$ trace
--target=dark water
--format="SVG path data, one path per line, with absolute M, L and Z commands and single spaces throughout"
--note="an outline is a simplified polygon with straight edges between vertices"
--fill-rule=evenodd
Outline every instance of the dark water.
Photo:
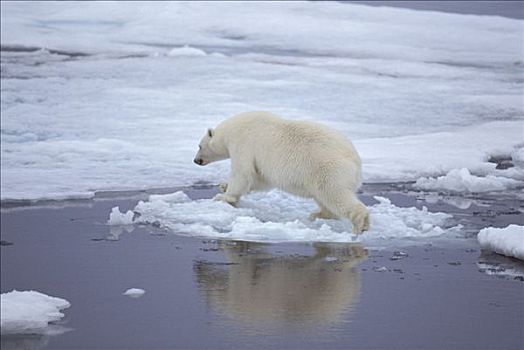
M 151 226 L 140 226 L 130 232 L 105 226 L 110 209 L 117 204 L 122 211 L 133 208 L 138 200 L 108 198 L 62 206 L 21 207 L 2 210 L 1 239 L 14 244 L 1 246 L 1 291 L 34 290 L 69 300 L 72 305 L 68 310 L 62 326 L 72 330 L 56 336 L 1 337 L 2 349 L 158 349 L 163 348 L 222 349 L 231 348 L 316 349 L 331 348 L 442 349 L 519 349 L 523 348 L 524 306 L 524 283 L 512 276 L 490 275 L 482 271 L 477 263 L 491 263 L 498 267 L 524 269 L 523 264 L 515 260 L 482 253 L 474 238 L 455 245 L 425 243 L 409 247 L 370 250 L 358 244 L 261 244 L 201 239 L 170 234 Z M 388 196 L 398 205 L 423 205 L 453 212 L 458 221 L 471 226 L 504 225 L 522 219 L 508 210 L 519 203 L 509 198 L 499 201 L 492 198 L 479 199 L 467 208 L 462 209 L 446 204 L 446 197 L 428 202 L 421 197 L 369 187 L 368 192 Z M 130 287 L 146 289 L 145 296 L 134 299 L 121 294 Z M 204 189 L 189 191 L 193 198 L 210 196 L 212 191 Z M 372 198 L 365 194 L 364 198 L 369 204 Z

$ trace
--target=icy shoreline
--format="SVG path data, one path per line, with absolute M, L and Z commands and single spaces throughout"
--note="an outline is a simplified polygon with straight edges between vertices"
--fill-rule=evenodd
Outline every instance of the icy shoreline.
M 518 140 L 522 122 L 505 122 L 489 123 L 453 132 L 375 139 L 354 140 L 363 162 L 363 174 L 365 183 L 388 183 L 416 181 L 419 188 L 429 190 L 448 189 L 469 192 L 499 191 L 524 186 L 524 170 L 519 155 L 522 148 L 516 149 L 514 140 Z M 163 164 L 158 173 L 130 168 L 123 173 L 116 176 L 112 175 L 120 166 L 125 167 L 124 163 L 112 163 L 113 156 L 107 148 L 107 157 L 97 158 L 101 153 L 79 153 L 79 161 L 94 162 L 94 166 L 88 172 L 73 170 L 77 165 L 73 163 L 66 166 L 68 170 L 63 172 L 59 168 L 52 170 L 43 168 L 35 172 L 41 174 L 38 181 L 29 188 L 25 185 L 36 173 L 7 166 L 2 168 L 1 201 L 89 199 L 95 197 L 97 192 L 111 192 L 140 191 L 144 188 L 165 187 L 175 188 L 194 185 L 195 181 L 209 183 L 218 183 L 227 181 L 230 161 L 223 161 L 203 168 L 195 166 L 188 158 L 193 157 L 193 150 L 188 150 L 171 164 Z M 492 154 L 514 154 L 515 166 L 506 170 L 496 170 L 496 165 L 487 161 Z M 449 171 L 448 178 L 457 171 L 460 166 L 467 174 L 458 179 L 431 180 L 426 178 Z M 57 146 L 56 150 L 45 157 L 61 157 L 62 148 Z M 471 171 L 485 176 L 480 178 L 472 178 Z M 445 143 L 446 147 L 434 148 L 437 143 Z M 129 161 L 136 157 L 129 153 L 126 157 Z M 63 182 L 64 176 L 71 176 L 70 180 Z M 486 144 L 483 140 L 491 137 L 490 143 Z M 74 147 L 66 152 L 77 153 Z M 132 162 L 140 162 L 143 155 Z M 498 130 L 496 137 L 492 134 L 494 130 Z M 431 152 L 432 158 L 427 157 Z

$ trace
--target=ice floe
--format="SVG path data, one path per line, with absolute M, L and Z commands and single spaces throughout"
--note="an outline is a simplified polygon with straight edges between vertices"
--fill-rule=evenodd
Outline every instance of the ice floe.
M 453 231 L 446 221 L 452 216 L 444 213 L 432 213 L 425 209 L 395 207 L 387 198 L 375 197 L 378 203 L 370 206 L 372 226 L 370 231 L 358 237 L 351 233 L 351 224 L 345 220 L 309 220 L 309 215 L 318 209 L 313 200 L 300 198 L 275 190 L 267 193 L 253 193 L 242 198 L 237 208 L 223 202 L 206 199 L 192 201 L 181 191 L 172 194 L 151 196 L 148 201 L 140 201 L 134 209 L 136 216 L 134 223 L 151 224 L 181 234 L 217 238 L 267 242 L 296 241 L 347 242 L 358 240 L 365 240 L 403 238 L 411 239 L 437 237 Z
M 495 228 L 491 227 L 482 229 L 478 234 L 477 238 L 480 244 L 483 249 L 490 250 L 500 254 L 524 260 L 524 226 L 512 224 L 504 228 Z
M 62 331 L 60 327 L 50 327 L 50 323 L 61 320 L 65 315 L 60 311 L 72 306 L 67 300 L 55 297 L 52 297 L 36 291 L 14 291 L 0 294 L 1 305 L 0 324 L 1 334 L 40 334 L 59 333 Z
M 524 183 L 517 180 L 499 176 L 489 175 L 484 177 L 473 175 L 470 172 L 466 167 L 461 169 L 454 169 L 448 172 L 446 175 L 434 178 L 423 177 L 418 179 L 414 185 L 415 188 L 426 190 L 435 190 L 457 192 L 470 192 L 474 193 L 485 192 L 500 191 L 513 188 L 524 185 Z

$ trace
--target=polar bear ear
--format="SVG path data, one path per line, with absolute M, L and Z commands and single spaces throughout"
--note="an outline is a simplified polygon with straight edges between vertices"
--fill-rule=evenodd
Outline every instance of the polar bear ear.
M 213 137 L 213 133 L 214 133 L 213 129 L 210 128 L 207 130 L 208 134 L 209 137 Z

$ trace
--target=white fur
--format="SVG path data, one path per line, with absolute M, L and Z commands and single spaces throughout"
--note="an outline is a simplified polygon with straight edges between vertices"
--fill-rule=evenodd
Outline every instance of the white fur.
M 235 205 L 241 196 L 251 191 L 266 191 L 274 187 L 302 197 L 314 198 L 321 209 L 319 213 L 312 214 L 312 218 L 347 218 L 352 221 L 354 233 L 360 233 L 369 228 L 369 211 L 358 198 L 356 192 L 361 184 L 361 163 L 359 155 L 350 141 L 341 133 L 317 123 L 286 120 L 266 112 L 248 112 L 229 118 L 217 126 L 215 130 L 209 129 L 200 143 L 200 149 L 195 158 L 197 164 L 204 165 L 223 159 L 231 158 L 232 171 L 224 194 L 218 195 L 216 199 Z

